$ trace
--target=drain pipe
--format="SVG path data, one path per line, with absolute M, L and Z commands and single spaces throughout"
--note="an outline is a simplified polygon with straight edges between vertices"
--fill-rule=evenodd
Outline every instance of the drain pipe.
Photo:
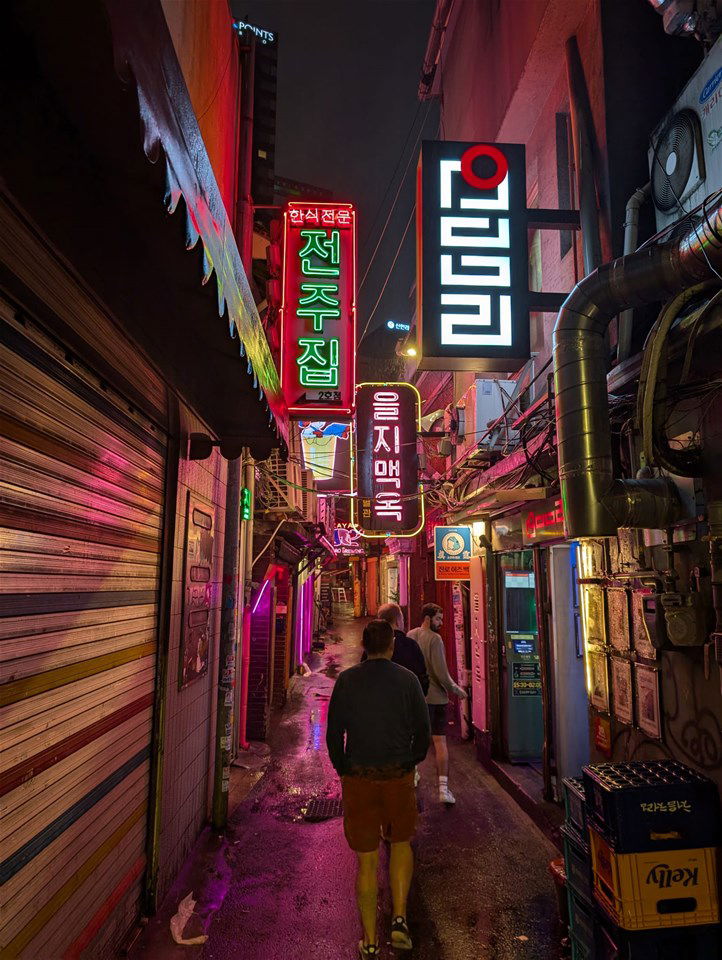
M 632 254 L 636 249 L 638 244 L 639 216 L 641 207 L 651 193 L 651 181 L 644 186 L 639 188 L 632 194 L 627 203 L 625 215 L 623 255 Z M 620 314 L 618 324 L 617 363 L 621 363 L 628 358 L 630 354 L 633 319 L 633 310 L 627 309 Z
M 553 334 L 553 348 L 559 471 L 565 518 L 566 538 L 615 536 L 619 527 L 667 528 L 680 516 L 679 498 L 675 485 L 666 478 L 614 479 L 607 389 L 605 336 L 610 321 L 621 310 L 663 300 L 696 283 L 716 278 L 722 267 L 722 194 L 716 194 L 700 224 L 691 226 L 681 237 L 658 246 L 651 246 L 601 266 L 575 286 L 560 310 Z

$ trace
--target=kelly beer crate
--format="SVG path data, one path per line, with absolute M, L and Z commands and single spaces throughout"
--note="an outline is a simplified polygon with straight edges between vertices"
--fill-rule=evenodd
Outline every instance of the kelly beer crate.
M 673 760 L 653 760 L 601 764 L 584 767 L 583 773 L 588 821 L 608 838 L 618 854 L 718 846 L 722 832 L 717 788 L 712 781 L 683 764 Z
M 632 933 L 601 924 L 597 928 L 595 960 L 719 960 L 722 956 L 722 943 L 719 926 L 666 929 L 655 931 Z
M 584 782 L 581 778 L 567 778 L 562 781 L 566 819 L 575 829 L 585 836 L 587 831 L 587 823 Z
M 589 846 L 584 837 L 575 830 L 568 822 L 561 827 L 567 884 L 570 891 L 589 904 L 593 904 L 593 880 L 591 855 Z
M 717 852 L 714 846 L 683 850 L 649 851 L 634 853 L 619 853 L 597 829 L 590 827 L 591 852 L 594 878 L 594 897 L 615 925 L 627 931 L 634 931 L 716 924 L 719 920 L 717 881 Z

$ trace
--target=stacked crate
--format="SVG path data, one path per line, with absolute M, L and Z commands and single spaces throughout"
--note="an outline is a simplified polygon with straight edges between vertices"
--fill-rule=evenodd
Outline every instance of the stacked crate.
M 711 781 L 677 761 L 662 760 L 602 764 L 583 768 L 583 780 L 564 781 L 567 812 L 564 843 L 582 819 L 591 861 L 592 893 L 591 919 L 584 899 L 578 907 L 578 884 L 569 884 L 573 960 L 706 960 L 721 957 L 717 879 L 717 856 L 721 833 L 719 801 L 716 787 Z M 572 846 L 567 871 L 574 865 Z
M 570 778 L 563 781 L 566 817 L 562 832 L 570 923 L 570 936 L 572 951 L 572 960 L 592 960 L 595 955 L 595 935 L 596 928 L 593 895 L 593 874 L 588 829 L 584 783 L 582 779 Z

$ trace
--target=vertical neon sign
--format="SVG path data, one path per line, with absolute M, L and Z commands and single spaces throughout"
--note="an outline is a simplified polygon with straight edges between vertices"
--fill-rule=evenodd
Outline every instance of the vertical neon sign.
M 284 212 L 283 302 L 281 309 L 282 334 L 281 381 L 290 414 L 298 416 L 307 414 L 351 416 L 353 412 L 355 384 L 356 256 L 356 220 L 353 205 L 342 203 L 308 202 L 290 202 Z
M 353 525 L 363 537 L 410 537 L 416 535 L 424 526 L 424 505 L 422 489 L 419 483 L 416 447 L 417 434 L 420 429 L 420 397 L 415 387 L 406 383 L 366 383 L 358 385 L 356 401 L 356 444 L 352 471 L 354 487 L 351 502 L 351 517 Z

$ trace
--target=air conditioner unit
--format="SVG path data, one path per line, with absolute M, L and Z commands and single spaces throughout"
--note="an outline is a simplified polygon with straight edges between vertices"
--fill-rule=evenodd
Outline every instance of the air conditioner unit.
M 316 483 L 314 475 L 311 470 L 301 470 L 301 481 L 300 485 L 303 489 L 300 491 L 301 495 L 301 511 L 303 520 L 309 523 L 317 523 L 317 500 Z
M 258 494 L 259 506 L 269 513 L 293 516 L 298 516 L 302 511 L 301 490 L 297 489 L 301 486 L 300 467 L 291 459 L 285 462 L 281 458 L 276 450 L 264 463 L 265 469 L 264 483 Z
M 464 423 L 463 452 L 468 454 L 480 447 L 488 446 L 492 440 L 492 435 L 487 433 L 490 424 L 501 416 L 505 407 L 509 406 L 509 399 L 517 386 L 516 381 L 510 380 L 476 379 L 459 401 L 459 406 L 464 408 Z M 510 431 L 507 439 L 506 425 L 502 422 L 501 427 L 493 432 L 498 436 L 500 432 L 503 439 L 515 440 L 518 431 Z M 516 412 L 509 412 L 509 423 L 516 419 Z
M 650 175 L 657 227 L 659 231 L 678 221 L 710 195 L 722 187 L 722 39 L 720 37 L 686 86 L 673 107 L 651 136 L 649 155 Z

